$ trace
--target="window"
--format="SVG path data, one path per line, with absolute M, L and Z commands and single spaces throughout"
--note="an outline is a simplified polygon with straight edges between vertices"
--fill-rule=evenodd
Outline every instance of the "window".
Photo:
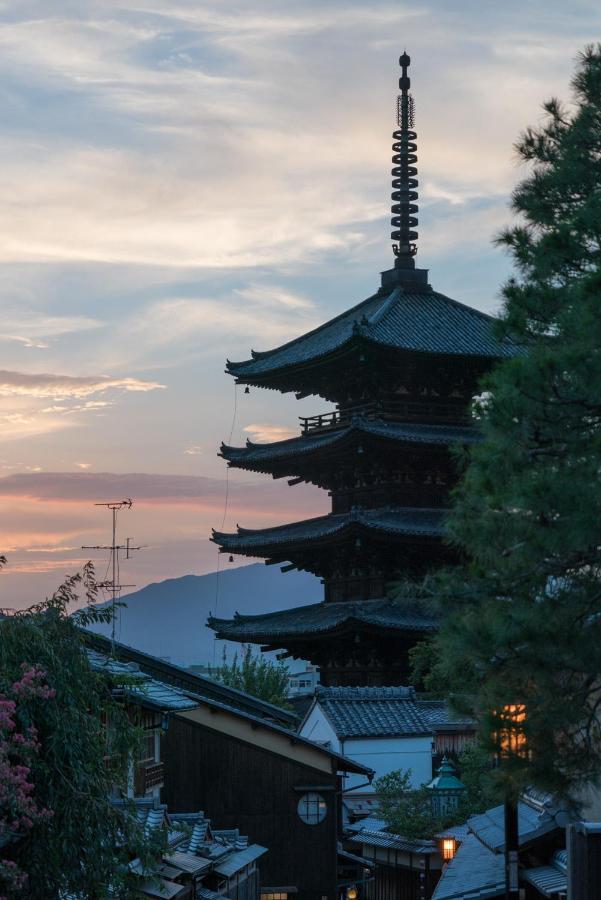
M 312 825 L 321 823 L 325 818 L 327 810 L 327 805 L 325 799 L 319 794 L 315 792 L 305 793 L 299 800 L 297 809 L 299 817 L 307 824 Z
M 288 900 L 288 893 L 278 892 L 273 893 L 261 893 L 261 900 Z

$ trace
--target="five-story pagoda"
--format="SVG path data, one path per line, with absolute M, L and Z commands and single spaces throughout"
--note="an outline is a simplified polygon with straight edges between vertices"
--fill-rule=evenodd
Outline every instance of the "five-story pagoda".
M 476 440 L 469 422 L 469 407 L 480 377 L 496 359 L 515 353 L 514 346 L 495 340 L 490 317 L 432 290 L 426 269 L 415 268 L 417 212 L 416 134 L 408 68 L 410 60 L 405 52 L 400 60 L 398 127 L 393 136 L 392 231 L 395 266 L 381 275 L 381 288 L 372 296 L 318 328 L 270 352 L 253 352 L 250 360 L 226 363 L 237 383 L 295 393 L 298 399 L 314 394 L 335 405 L 334 411 L 302 419 L 302 432 L 297 438 L 264 445 L 249 443 L 243 449 L 222 445 L 221 453 L 230 466 L 315 484 L 329 492 L 333 508 L 329 515 L 272 528 L 212 534 L 223 553 L 265 558 L 267 563 L 284 563 L 283 570 L 298 568 L 317 574 L 324 583 L 324 601 L 316 604 L 263 615 L 236 615 L 233 620 L 208 619 L 220 639 L 255 643 L 319 665 L 323 685 L 398 685 L 408 681 L 408 650 L 437 625 L 434 619 L 386 597 L 388 583 L 419 575 L 451 558 L 451 550 L 444 542 L 445 507 L 454 476 L 449 448 L 451 444 Z

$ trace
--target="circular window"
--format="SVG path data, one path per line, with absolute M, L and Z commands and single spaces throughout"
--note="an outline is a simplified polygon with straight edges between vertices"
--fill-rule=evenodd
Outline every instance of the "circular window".
M 327 810 L 327 805 L 325 800 L 319 793 L 311 792 L 303 795 L 299 800 L 297 809 L 300 819 L 307 824 L 312 825 L 321 823 L 325 818 Z

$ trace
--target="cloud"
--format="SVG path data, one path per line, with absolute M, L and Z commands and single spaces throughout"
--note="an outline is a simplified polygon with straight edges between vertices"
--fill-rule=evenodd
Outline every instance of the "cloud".
M 225 347 L 234 338 L 242 337 L 251 342 L 258 340 L 263 345 L 270 342 L 281 343 L 315 327 L 321 321 L 315 305 L 303 297 L 291 291 L 271 286 L 252 285 L 247 288 L 236 288 L 224 296 L 175 297 L 148 304 L 142 317 L 133 317 L 126 323 L 121 338 L 117 338 L 117 356 L 131 356 L 132 352 L 152 346 L 155 353 L 158 347 L 176 343 L 192 345 L 194 354 L 215 351 L 217 344 Z M 139 339 L 132 341 L 132 335 Z
M 193 456 L 201 455 L 205 452 L 204 448 L 200 445 L 193 444 L 188 447 L 184 449 L 183 454 Z
M 0 336 L 0 341 L 10 341 L 20 343 L 26 348 L 47 349 L 50 342 L 59 337 L 97 328 L 101 326 L 101 322 L 94 318 L 82 316 L 58 316 L 46 315 L 34 310 L 12 310 L 7 308 L 3 317 L 3 330 Z
M 253 442 L 266 443 L 283 440 L 298 436 L 298 429 L 294 429 L 286 426 L 270 424 L 249 424 L 243 428 L 243 431 L 249 434 Z
M 398 46 L 409 36 L 416 47 L 414 59 L 421 178 L 426 177 L 422 200 L 434 197 L 459 206 L 477 198 L 506 195 L 516 179 L 509 152 L 512 139 L 534 114 L 546 92 L 564 83 L 570 55 L 586 37 L 575 27 L 553 34 L 554 14 L 524 17 L 521 32 L 494 12 L 475 17 L 466 36 L 465 11 L 448 11 L 439 1 L 426 10 L 386 3 L 362 4 L 308 3 L 292 11 L 286 3 L 247 3 L 243 14 L 229 3 L 125 3 L 110 1 L 87 4 L 85 17 L 76 5 L 59 4 L 54 15 L 43 5 L 27 4 L 0 27 L 1 64 L 23 89 L 64 94 L 65 136 L 5 132 L 0 147 L 3 187 L 0 209 L 0 257 L 5 260 L 87 261 L 228 269 L 307 262 L 336 254 L 349 259 L 365 242 L 365 228 L 386 216 L 394 73 L 385 83 L 385 66 L 392 67 Z M 390 61 L 383 59 L 382 41 L 390 43 Z
M 143 473 L 93 473 L 87 472 L 61 472 L 17 473 L 0 477 L 0 498 L 23 497 L 39 501 L 55 501 L 73 503 L 92 503 L 105 499 L 117 499 L 130 496 L 138 503 L 177 504 L 190 504 L 218 508 L 223 506 L 226 489 L 225 480 L 205 476 Z M 229 488 L 232 506 L 243 508 L 255 505 L 270 507 L 280 503 L 288 507 L 290 503 L 299 504 L 306 510 L 308 506 L 302 501 L 310 496 L 309 506 L 315 505 L 315 500 L 323 495 L 317 491 L 283 492 L 280 486 L 268 481 L 254 481 L 247 482 L 230 480 Z
M 129 377 L 91 376 L 73 376 L 49 374 L 32 374 L 0 370 L 0 397 L 29 397 L 38 399 L 49 398 L 60 399 L 81 398 L 113 389 L 129 392 L 146 392 L 166 387 L 158 382 L 145 381 Z M 54 407 L 45 411 L 58 411 L 61 407 Z

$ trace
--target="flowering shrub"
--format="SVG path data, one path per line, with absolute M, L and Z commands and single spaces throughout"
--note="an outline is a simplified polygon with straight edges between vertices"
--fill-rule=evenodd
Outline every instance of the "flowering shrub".
M 0 847 L 6 847 L 26 836 L 36 824 L 51 819 L 52 811 L 37 805 L 34 794 L 34 785 L 30 779 L 32 757 L 38 754 L 40 747 L 37 730 L 31 721 L 31 707 L 35 702 L 53 699 L 56 692 L 45 682 L 46 674 L 42 668 L 22 662 L 20 678 L 13 682 L 6 694 L 0 694 Z M 7 900 L 8 896 L 23 892 L 27 885 L 27 876 L 12 859 L 0 858 L 0 890 L 5 891 L 0 896 L 0 900 Z

